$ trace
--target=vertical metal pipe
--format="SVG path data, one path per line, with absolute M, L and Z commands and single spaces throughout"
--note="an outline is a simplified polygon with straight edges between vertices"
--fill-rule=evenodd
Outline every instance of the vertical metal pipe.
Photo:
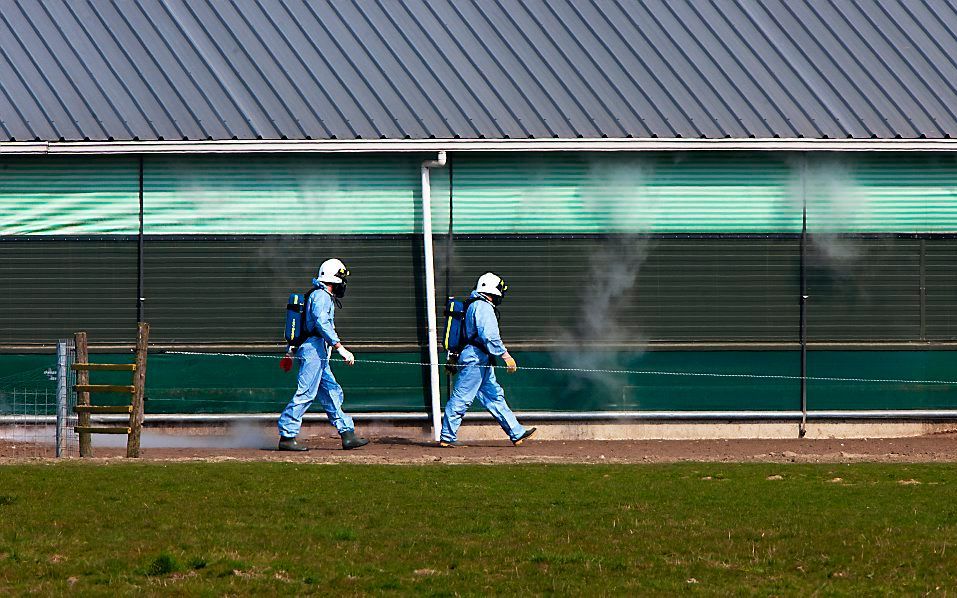
M 63 456 L 65 441 L 65 429 L 67 413 L 67 341 L 63 340 L 58 340 L 56 349 L 57 359 L 56 392 L 56 421 L 55 444 L 55 455 L 58 459 Z
M 446 161 L 448 166 L 449 186 L 449 203 L 448 226 L 446 241 L 445 280 L 445 297 L 451 296 L 451 274 L 452 254 L 454 246 L 453 239 L 453 213 L 454 209 L 453 200 L 453 186 L 454 182 L 453 175 L 453 165 L 451 160 Z
M 807 154 L 804 154 L 801 165 L 802 224 L 800 247 L 800 353 L 801 366 L 800 381 L 800 404 L 802 416 L 799 428 L 799 437 L 804 437 L 806 433 L 807 413 L 807 303 L 808 299 L 807 284 L 807 179 Z
M 433 433 L 434 439 L 438 442 L 441 428 L 440 395 L 440 382 L 438 361 L 435 271 L 431 209 L 430 168 L 445 166 L 447 157 L 446 151 L 440 151 L 436 160 L 430 160 L 423 162 L 421 169 L 421 176 L 423 220 L 423 235 L 425 259 L 427 328 L 429 353 L 430 387 Z
M 138 197 L 139 201 L 139 217 L 137 277 L 137 324 L 144 321 L 144 303 L 145 299 L 144 292 L 144 158 L 142 154 L 139 157 L 138 171 L 139 173 Z
M 446 242 L 445 277 L 446 282 L 445 289 L 445 297 L 452 297 L 451 279 L 454 244 L 454 240 L 453 236 L 454 232 L 453 224 L 454 208 L 453 194 L 454 182 L 454 164 L 450 159 L 448 163 L 449 187 L 449 203 L 448 230 Z M 451 390 L 452 376 L 446 373 L 446 396 L 451 397 Z

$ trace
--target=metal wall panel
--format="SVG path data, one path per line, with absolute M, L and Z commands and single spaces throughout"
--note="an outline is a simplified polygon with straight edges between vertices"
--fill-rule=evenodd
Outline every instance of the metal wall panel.
M 145 164 L 145 226 L 147 234 L 388 234 L 410 233 L 421 230 L 420 164 L 428 155 L 368 156 L 297 155 L 264 157 L 204 156 L 149 156 Z M 440 172 L 437 178 L 436 196 L 447 199 L 447 176 Z M 448 225 L 441 214 L 447 211 L 440 202 L 437 226 Z
M 145 269 L 146 319 L 151 322 L 151 340 L 160 343 L 281 343 L 285 309 L 289 293 L 307 291 L 320 263 L 329 257 L 340 257 L 352 272 L 346 297 L 336 317 L 337 329 L 344 342 L 391 343 L 419 344 L 423 338 L 423 307 L 421 241 L 414 236 L 348 237 L 321 236 L 291 237 L 269 235 L 254 237 L 225 237 L 161 239 L 147 238 Z
M 446 284 L 444 262 L 439 261 L 438 291 L 465 294 L 480 273 L 491 269 L 505 276 L 511 287 L 503 312 L 507 338 L 518 343 L 586 342 L 623 348 L 651 341 L 729 341 L 794 340 L 797 333 L 798 251 L 796 238 L 759 238 L 511 237 L 459 238 L 455 240 L 450 282 Z M 277 342 L 287 293 L 307 288 L 318 264 L 330 254 L 342 257 L 355 274 L 338 321 L 344 336 L 353 342 L 423 344 L 421 241 L 418 236 L 352 237 L 260 237 L 146 239 L 145 308 L 157 342 Z M 4 287 L 0 312 L 3 322 L 2 343 L 46 342 L 84 327 L 104 342 L 128 337 L 135 315 L 135 241 L 57 241 L 35 239 L 0 242 Z M 920 240 L 854 238 L 855 262 L 836 262 L 816 244 L 809 251 L 809 339 L 814 340 L 916 340 L 920 338 Z M 954 242 L 927 250 L 928 338 L 951 338 Z
M 451 287 L 456 294 L 465 294 L 481 273 L 491 269 L 503 276 L 511 287 L 501 309 L 503 330 L 511 342 L 565 342 L 572 347 L 587 343 L 611 348 L 638 347 L 649 341 L 701 341 L 797 340 L 799 242 L 794 238 L 647 238 L 635 236 L 529 237 L 502 237 L 488 238 L 456 238 Z
M 808 227 L 811 232 L 828 233 L 856 232 L 869 233 L 944 233 L 957 231 L 957 158 L 950 154 L 913 153 L 888 155 L 835 154 L 809 155 L 804 176 L 808 207 Z
M 603 290 L 614 332 L 593 325 L 588 340 L 626 346 L 654 340 L 794 340 L 791 325 L 796 304 L 795 196 L 808 195 L 812 233 L 809 326 L 812 340 L 900 340 L 921 338 L 920 272 L 917 240 L 835 237 L 819 230 L 839 224 L 846 229 L 945 227 L 957 203 L 944 201 L 955 182 L 955 161 L 940 156 L 816 159 L 806 164 L 768 155 L 708 154 L 629 156 L 548 155 L 521 160 L 488 154 L 452 158 L 452 205 L 449 200 L 448 168 L 435 171 L 433 194 L 436 233 L 444 233 L 452 212 L 457 238 L 448 261 L 452 277 L 444 280 L 447 246 L 438 236 L 439 289 L 458 294 L 471 287 L 477 274 L 491 268 L 513 281 L 508 320 L 516 340 L 551 343 L 577 334 L 574 323 L 591 317 L 595 288 Z M 306 286 L 314 269 L 327 255 L 338 254 L 354 268 L 361 309 L 343 312 L 341 325 L 354 324 L 356 341 L 419 343 L 422 268 L 418 187 L 420 156 L 367 157 L 282 156 L 249 158 L 168 156 L 146 159 L 147 318 L 158 319 L 154 339 L 179 342 L 268 342 L 278 338 L 278 315 L 289 291 Z M 32 157 L 4 160 L 5 221 L 31 224 L 32 228 L 7 227 L 1 234 L 132 229 L 136 221 L 136 163 L 131 158 L 57 159 Z M 37 245 L 47 281 L 77 276 L 64 266 L 80 245 Z M 31 287 L 30 266 L 10 264 L 10 314 L 26 308 L 43 287 Z M 947 310 L 933 284 L 947 285 L 944 262 L 928 266 L 930 335 L 938 334 Z M 119 285 L 105 295 L 124 296 L 135 284 L 135 264 L 129 280 L 116 280 L 114 265 L 92 275 Z M 235 306 L 209 311 L 223 290 L 239 291 Z M 314 228 L 323 234 L 298 238 L 280 233 Z M 655 235 L 629 234 L 648 225 Z M 374 311 L 383 296 L 396 301 Z M 356 231 L 374 230 L 376 235 L 355 236 Z M 761 235 L 742 231 L 750 227 L 761 228 Z M 538 226 L 548 234 L 527 234 Z
M 108 157 L 70 157 L 0 156 L 0 236 L 38 234 L 72 235 L 105 234 L 135 234 L 138 230 L 138 164 L 136 156 Z
M 520 160 L 502 154 L 455 156 L 454 194 L 455 202 L 454 226 L 457 233 L 656 233 L 685 232 L 758 233 L 795 233 L 801 231 L 801 209 L 806 196 L 809 231 L 827 233 L 908 232 L 957 232 L 957 159 L 947 154 L 843 155 L 839 154 L 815 155 L 807 157 L 769 154 L 700 152 L 688 153 L 613 155 L 584 154 L 532 155 Z
M 882 351 L 808 351 L 808 368 L 810 375 L 819 379 L 807 381 L 808 406 L 809 410 L 902 409 L 957 409 L 957 388 L 952 384 L 927 384 L 920 381 L 935 380 L 943 381 L 954 380 L 957 367 L 957 351 L 938 350 Z M 870 379 L 876 381 L 836 380 L 832 378 Z M 889 379 L 901 381 L 891 383 L 881 381 Z
M 640 374 L 605 376 L 575 372 L 527 371 L 499 378 L 515 410 L 556 411 L 614 410 L 794 410 L 799 408 L 799 351 L 690 351 L 631 351 L 609 354 L 608 359 L 618 369 L 653 371 L 776 375 L 790 378 L 766 378 L 703 376 L 667 376 Z M 295 376 L 281 372 L 274 359 L 245 359 L 240 357 L 151 354 L 147 384 L 147 413 L 279 413 L 295 390 Z M 952 380 L 957 366 L 957 351 L 827 351 L 810 351 L 809 369 L 817 377 L 917 380 Z M 955 385 L 938 384 L 813 380 L 808 384 L 808 405 L 811 410 L 846 409 L 954 409 L 957 405 Z M 351 368 L 334 361 L 333 371 L 345 390 L 347 411 L 427 411 L 429 398 L 423 392 L 429 370 L 414 365 L 367 363 Z M 55 365 L 54 355 L 0 355 L 0 403 L 4 390 L 23 385 L 23 372 L 36 372 Z M 557 352 L 520 351 L 515 352 L 520 365 L 539 367 L 577 367 L 581 355 Z M 357 358 L 399 362 L 421 361 L 420 353 L 380 353 L 361 351 Z M 98 362 L 128 362 L 128 355 L 97 355 Z M 35 388 L 54 390 L 55 381 L 30 379 Z
M 486 269 L 504 275 L 511 288 L 502 312 L 509 339 L 522 342 L 589 342 L 617 347 L 640 346 L 645 342 L 797 341 L 799 330 L 799 243 L 796 237 L 615 237 L 536 237 L 463 238 L 456 240 L 452 290 L 463 294 Z M 908 341 L 921 339 L 920 241 L 915 239 L 847 237 L 837 238 L 812 236 L 808 258 L 809 295 L 808 328 L 810 341 Z M 931 330 L 949 316 L 943 292 L 957 291 L 957 285 L 948 285 L 942 268 L 953 268 L 938 259 L 937 270 L 928 270 L 928 285 L 939 304 L 928 307 Z
M 812 341 L 847 340 L 917 340 L 921 338 L 920 240 L 890 237 L 870 238 L 811 235 L 808 250 L 808 338 Z
M 136 336 L 136 296 L 137 268 L 135 239 L 122 241 L 62 241 L 36 237 L 0 238 L 0 344 L 27 344 L 54 343 L 57 339 L 71 337 L 77 330 L 87 330 L 93 342 L 132 342 Z
M 640 271 L 634 312 L 637 320 L 644 322 L 650 338 L 658 340 L 685 341 L 734 341 L 793 340 L 797 337 L 799 276 L 799 243 L 794 237 L 692 239 L 686 238 L 662 239 L 652 245 L 648 260 Z
M 808 163 L 769 154 L 690 153 L 614 155 L 588 154 L 531 155 L 520 158 L 499 154 L 453 156 L 455 230 L 459 233 L 646 233 L 669 232 L 774 233 L 799 231 L 802 198 L 807 195 L 809 229 L 814 232 L 956 232 L 957 224 L 957 160 L 943 155 L 845 156 L 811 157 Z M 421 230 L 419 165 L 426 156 L 148 156 L 145 162 L 145 225 L 147 234 L 402 234 Z M 136 157 L 7 157 L 0 159 L 0 234 L 135 234 L 138 228 L 138 178 Z M 437 233 L 446 230 L 448 221 L 448 168 L 433 171 L 434 226 Z
M 597 233 L 712 232 L 799 232 L 801 225 L 800 190 L 790 184 L 794 172 L 787 160 L 768 154 L 642 154 L 624 155 L 576 154 L 513 156 L 497 154 L 456 156 L 454 178 L 454 228 L 456 233 Z
M 926 327 L 926 337 L 931 340 L 957 340 L 957 238 L 938 238 L 925 240 Z

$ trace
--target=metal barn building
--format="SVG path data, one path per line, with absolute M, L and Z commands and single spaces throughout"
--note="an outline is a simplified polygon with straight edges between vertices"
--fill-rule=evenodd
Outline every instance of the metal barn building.
M 444 0 L 302 1 L 133 0 L 121 3 L 0 0 L 0 398 L 21 372 L 50 364 L 55 340 L 86 329 L 98 351 L 120 354 L 132 342 L 138 317 L 153 325 L 147 413 L 276 413 L 285 405 L 295 383 L 268 358 L 281 355 L 281 324 L 287 295 L 306 287 L 322 259 L 338 255 L 354 273 L 337 328 L 363 364 L 337 370 L 351 412 L 428 414 L 433 394 L 430 349 L 429 301 L 436 306 L 440 334 L 445 296 L 467 293 L 478 274 L 493 269 L 510 283 L 501 321 L 506 341 L 526 370 L 503 380 L 513 408 L 547 417 L 607 418 L 621 413 L 652 418 L 949 417 L 957 407 L 957 103 L 957 7 L 949 0 L 727 0 Z

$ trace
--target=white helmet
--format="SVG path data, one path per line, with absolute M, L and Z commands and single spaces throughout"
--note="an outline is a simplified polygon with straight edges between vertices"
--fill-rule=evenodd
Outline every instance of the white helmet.
M 480 276 L 476 284 L 475 290 L 482 293 L 503 297 L 508 288 L 503 279 L 490 271 Z
M 317 278 L 321 282 L 326 283 L 339 284 L 345 282 L 345 278 L 349 276 L 350 273 L 342 261 L 336 258 L 331 258 L 323 262 L 320 267 Z

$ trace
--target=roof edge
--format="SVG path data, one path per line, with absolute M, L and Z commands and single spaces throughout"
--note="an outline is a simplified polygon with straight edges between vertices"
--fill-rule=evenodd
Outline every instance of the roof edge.
M 399 153 L 444 151 L 515 152 L 639 152 L 662 151 L 778 151 L 812 152 L 820 151 L 853 152 L 891 151 L 896 152 L 926 151 L 945 152 L 957 151 L 957 139 L 794 139 L 666 139 L 603 138 L 599 139 L 439 139 L 417 140 L 264 140 L 59 142 L 0 142 L 0 155 L 24 154 L 91 155 L 126 154 L 328 153 Z

